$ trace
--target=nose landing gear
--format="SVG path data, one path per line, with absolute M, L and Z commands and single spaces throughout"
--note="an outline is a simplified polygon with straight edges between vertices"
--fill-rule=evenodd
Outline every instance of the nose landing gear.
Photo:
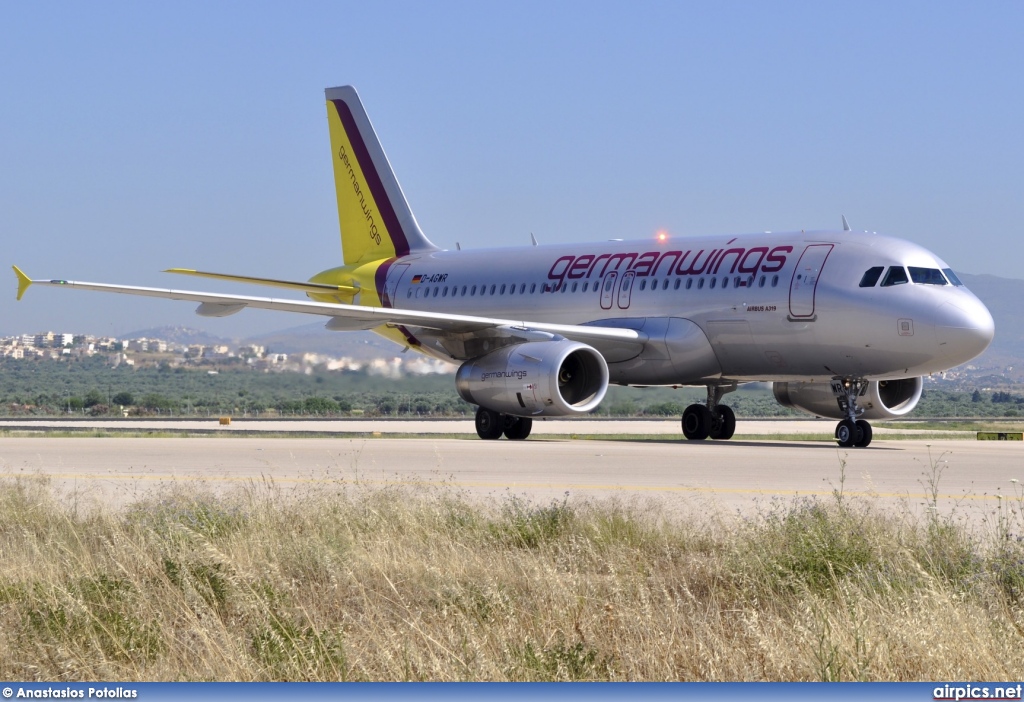
M 857 398 L 865 393 L 868 385 L 866 380 L 860 379 L 840 379 L 836 378 L 831 381 L 831 387 L 840 409 L 847 417 L 838 423 L 835 432 L 835 437 L 840 447 L 867 447 L 871 442 L 873 433 L 871 425 L 865 420 L 856 418 L 865 410 L 857 407 Z
M 694 404 L 687 407 L 682 416 L 682 431 L 687 440 L 703 440 L 709 437 L 716 440 L 728 440 L 735 434 L 736 420 L 733 410 L 728 406 L 719 404 L 724 395 L 735 390 L 738 385 L 734 382 L 729 384 L 719 385 L 707 385 L 708 397 L 706 404 Z

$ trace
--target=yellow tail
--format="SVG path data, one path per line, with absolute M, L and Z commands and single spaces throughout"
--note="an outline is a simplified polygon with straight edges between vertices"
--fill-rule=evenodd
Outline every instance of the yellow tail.
M 326 89 L 326 97 L 344 263 L 349 265 L 400 257 L 415 252 L 437 250 L 420 229 L 354 88 L 349 86 Z

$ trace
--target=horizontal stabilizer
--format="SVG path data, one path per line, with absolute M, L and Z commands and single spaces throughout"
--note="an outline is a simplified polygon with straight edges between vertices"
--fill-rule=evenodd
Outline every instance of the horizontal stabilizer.
M 345 285 L 334 285 L 318 283 L 288 281 L 256 277 L 207 272 L 181 268 L 171 268 L 163 272 L 237 282 L 249 283 L 318 293 L 341 293 L 347 295 L 352 295 L 360 291 L 357 287 Z

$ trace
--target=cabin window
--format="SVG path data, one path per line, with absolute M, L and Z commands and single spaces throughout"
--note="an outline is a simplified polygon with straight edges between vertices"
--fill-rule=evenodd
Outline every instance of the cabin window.
M 885 268 L 881 266 L 876 266 L 868 269 L 864 274 L 859 284 L 859 287 L 874 287 Z
M 440 291 L 440 288 L 436 287 L 433 290 L 432 296 L 435 297 L 437 297 Z
M 911 280 L 916 284 L 939 285 L 945 285 L 948 283 L 939 269 L 935 269 L 910 266 L 909 271 Z
M 646 280 L 642 280 L 640 286 L 640 290 L 645 290 L 646 288 Z
M 778 275 L 774 275 L 772 279 L 772 283 L 771 286 L 773 287 L 777 287 L 779 281 L 779 277 Z
M 531 284 L 530 291 L 531 294 L 535 293 L 536 287 L 536 283 L 532 283 L 534 284 Z
M 710 279 L 709 288 L 711 289 L 715 289 L 717 284 L 717 278 L 713 277 Z
M 494 295 L 497 287 L 494 283 L 490 287 L 489 293 L 490 295 Z
M 413 293 L 413 289 L 410 287 L 407 291 L 407 298 L 411 298 Z
M 684 287 L 688 290 L 692 288 L 693 279 L 692 278 L 688 278 L 686 282 L 686 286 Z
M 951 284 L 955 286 L 963 286 L 963 284 L 955 274 L 950 268 L 947 268 L 942 271 Z
M 723 277 L 721 287 L 724 289 L 728 287 L 729 282 L 729 278 L 727 277 Z
M 758 284 L 758 288 L 759 287 L 763 288 L 765 284 L 766 280 L 766 276 L 762 275 L 759 280 Z
M 467 290 L 467 286 L 463 285 L 465 286 L 462 286 L 461 293 L 462 296 L 466 296 Z
M 673 290 L 678 290 L 680 286 L 681 282 L 681 279 L 677 278 L 676 278 L 674 282 Z
M 448 286 L 444 286 L 442 293 L 442 297 L 446 297 L 448 293 Z
M 524 282 L 520 287 L 520 294 L 524 294 L 526 289 L 526 285 Z
M 702 276 L 698 281 L 697 287 L 698 289 L 702 289 L 703 288 L 705 283 L 705 280 Z
M 902 266 L 891 266 L 888 270 L 881 284 L 882 287 L 888 287 L 908 283 L 909 281 L 906 271 Z

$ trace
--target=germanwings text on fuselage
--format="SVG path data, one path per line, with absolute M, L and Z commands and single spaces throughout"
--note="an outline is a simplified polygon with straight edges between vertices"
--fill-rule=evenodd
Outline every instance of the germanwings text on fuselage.
M 786 264 L 786 254 L 793 252 L 793 247 L 786 245 L 772 248 L 761 246 L 748 249 L 744 248 L 712 249 L 705 255 L 704 249 L 695 252 L 682 250 L 588 254 L 577 256 L 567 255 L 559 257 L 551 266 L 547 275 L 548 279 L 561 282 L 565 279 L 588 279 L 597 271 L 596 277 L 601 278 L 609 269 L 617 271 L 621 268 L 633 271 L 638 276 L 656 276 L 661 269 L 663 275 L 687 275 L 718 274 L 724 264 L 728 265 L 728 274 L 739 273 L 743 274 L 770 273 L 780 271 Z

